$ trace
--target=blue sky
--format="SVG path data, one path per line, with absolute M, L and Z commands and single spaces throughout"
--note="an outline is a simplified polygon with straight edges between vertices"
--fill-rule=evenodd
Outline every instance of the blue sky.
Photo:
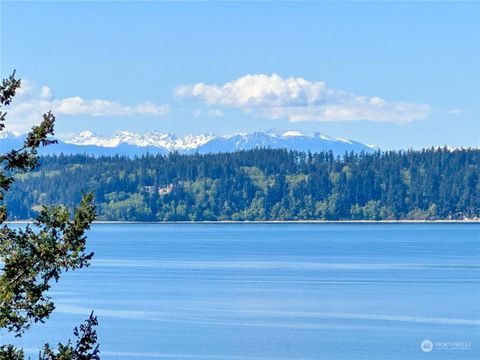
M 210 132 L 223 134 L 276 128 L 321 132 L 333 136 L 350 138 L 387 149 L 415 148 L 446 144 L 454 146 L 480 146 L 480 92 L 479 58 L 480 50 L 480 6 L 478 2 L 338 3 L 312 2 L 299 3 L 165 2 L 13 2 L 1 1 L 1 73 L 4 78 L 14 67 L 26 84 L 10 110 L 11 130 L 23 131 L 36 121 L 44 109 L 52 108 L 57 116 L 57 135 L 64 138 L 84 130 L 107 134 L 122 130 L 141 132 L 160 131 L 181 134 Z

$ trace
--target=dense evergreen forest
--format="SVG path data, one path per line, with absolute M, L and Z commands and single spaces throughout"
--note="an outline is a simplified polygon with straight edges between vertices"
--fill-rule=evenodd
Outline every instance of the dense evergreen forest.
M 10 219 L 26 219 L 34 217 L 40 205 L 61 203 L 71 207 L 80 201 L 81 191 L 94 191 L 99 220 L 175 221 L 184 220 L 323 220 L 444 219 L 478 218 L 480 214 L 480 150 L 466 149 L 450 151 L 445 148 L 418 151 L 348 154 L 338 158 L 327 152 L 313 154 L 293 151 L 264 149 L 204 155 L 149 155 L 133 158 L 117 156 L 95 158 L 82 155 L 41 157 L 40 166 L 35 172 L 16 175 L 17 179 L 6 197 Z

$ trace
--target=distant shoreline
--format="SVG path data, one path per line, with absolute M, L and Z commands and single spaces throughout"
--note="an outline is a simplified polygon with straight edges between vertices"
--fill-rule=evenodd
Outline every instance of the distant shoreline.
M 433 223 L 456 223 L 460 224 L 475 223 L 480 223 L 480 219 L 470 219 L 466 220 L 259 220 L 247 221 L 249 220 L 241 221 L 226 220 L 210 221 L 94 221 L 93 224 L 393 224 L 426 223 L 424 224 Z M 26 224 L 33 223 L 33 220 L 16 220 L 14 221 L 6 221 L 6 223 L 13 224 Z

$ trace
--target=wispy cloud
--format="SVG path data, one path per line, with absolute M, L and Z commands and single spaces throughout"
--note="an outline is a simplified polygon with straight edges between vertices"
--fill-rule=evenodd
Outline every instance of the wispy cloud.
M 239 108 L 247 112 L 251 112 L 274 119 L 279 118 L 287 118 L 290 122 L 309 121 L 346 121 L 365 120 L 385 122 L 408 122 L 427 118 L 430 109 L 429 105 L 402 101 L 387 101 L 379 97 L 361 96 L 344 91 L 328 88 L 324 82 L 317 81 L 313 82 L 300 78 L 283 78 L 276 74 L 269 75 L 261 74 L 247 75 L 221 85 L 199 83 L 182 85 L 178 86 L 175 90 L 175 96 L 183 98 L 192 98 L 203 102 L 209 105 Z
M 466 109 L 460 108 L 453 108 L 455 109 L 450 109 L 449 108 L 448 113 L 454 115 L 458 115 L 466 112 Z
M 62 115 L 78 115 L 98 117 L 103 116 L 119 116 L 148 115 L 161 116 L 167 114 L 170 110 L 168 105 L 158 105 L 152 102 L 145 102 L 134 106 L 126 105 L 114 101 L 102 99 L 85 99 L 79 96 L 63 98 L 56 98 L 53 94 L 52 90 L 47 86 L 38 86 L 33 82 L 26 80 L 22 80 L 22 86 L 19 90 L 11 106 L 7 108 L 8 116 L 7 128 L 14 131 L 23 132 L 28 131 L 32 125 L 37 124 L 41 118 L 42 114 L 50 110 L 57 116 Z
M 207 111 L 205 111 L 202 109 L 196 109 L 191 112 L 193 117 L 197 118 L 202 116 L 206 116 L 214 118 L 221 117 L 222 117 L 225 115 L 223 111 L 219 109 L 211 109 Z
M 223 117 L 224 115 L 223 111 L 219 109 L 211 109 L 213 110 L 209 110 L 208 115 L 208 116 L 213 117 Z

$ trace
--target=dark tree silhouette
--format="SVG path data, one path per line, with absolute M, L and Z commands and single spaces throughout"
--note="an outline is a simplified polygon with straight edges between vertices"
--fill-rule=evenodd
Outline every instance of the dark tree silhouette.
M 22 148 L 12 150 L 0 156 L 0 259 L 3 266 L 0 270 L 0 327 L 19 337 L 34 323 L 43 322 L 49 317 L 55 307 L 47 293 L 52 283 L 58 281 L 62 272 L 87 266 L 94 253 L 85 253 L 86 241 L 85 233 L 95 218 L 95 211 L 92 193 L 83 195 L 72 216 L 65 206 L 42 206 L 33 227 L 29 225 L 23 229 L 14 229 L 4 223 L 7 217 L 7 209 L 4 202 L 5 196 L 18 174 L 24 174 L 34 170 L 38 164 L 38 148 L 56 143 L 49 137 L 54 135 L 55 116 L 49 111 L 38 126 L 34 126 L 26 138 Z M 94 360 L 99 359 L 96 333 L 94 327 L 98 322 L 93 312 L 84 324 L 74 330 L 74 334 L 77 338 L 75 347 L 69 340 L 66 345 L 59 344 L 57 353 L 47 344 L 39 358 L 43 360 Z M 4 79 L 0 89 L 0 107 L 9 106 L 17 89 L 21 87 L 21 82 L 15 78 L 15 71 L 8 79 Z M 24 351 L 11 345 L 1 345 L 0 350 L 0 360 L 17 360 L 24 359 Z M 4 131 L 7 112 L 0 111 L 0 131 Z

